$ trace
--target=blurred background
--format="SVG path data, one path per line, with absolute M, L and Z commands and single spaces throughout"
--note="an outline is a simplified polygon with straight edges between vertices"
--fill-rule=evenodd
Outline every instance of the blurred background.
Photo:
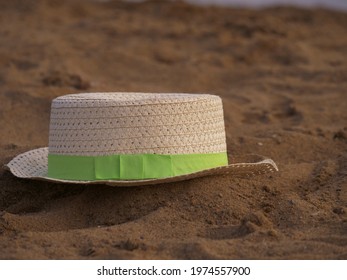
M 184 0 L 187 2 L 200 5 L 214 5 L 236 7 L 248 7 L 259 8 L 271 6 L 278 6 L 282 5 L 289 6 L 308 7 L 306 8 L 315 7 L 322 7 L 334 9 L 342 9 L 347 10 L 347 0 Z M 143 0 L 128 0 L 134 2 L 139 2 Z M 101 1 L 113 1 L 111 0 L 98 0 Z
M 299 124 L 301 117 L 298 106 L 292 100 L 291 93 L 322 89 L 316 82 L 335 82 L 344 80 L 346 64 L 347 17 L 344 12 L 321 9 L 302 9 L 295 7 L 263 7 L 270 4 L 284 4 L 313 6 L 346 7 L 347 0 L 290 0 L 187 0 L 199 4 L 223 4 L 227 6 L 209 7 L 205 5 L 190 5 L 180 1 L 146 1 L 88 0 L 0 0 L 0 85 L 4 94 L 0 95 L 3 107 L 3 117 L 0 121 L 4 131 L 0 143 L 7 143 L 9 139 L 20 145 L 46 145 L 48 138 L 49 103 L 52 98 L 63 94 L 84 91 L 210 92 L 221 95 L 234 115 L 227 115 L 231 140 L 242 123 L 255 124 Z M 23 99 L 37 107 L 25 107 L 30 118 L 24 116 L 20 122 L 11 121 L 23 110 Z M 34 113 L 45 104 L 45 118 Z M 262 9 L 246 9 L 248 5 Z M 237 102 L 244 106 L 241 113 Z M 288 115 L 288 119 L 278 119 L 283 115 Z

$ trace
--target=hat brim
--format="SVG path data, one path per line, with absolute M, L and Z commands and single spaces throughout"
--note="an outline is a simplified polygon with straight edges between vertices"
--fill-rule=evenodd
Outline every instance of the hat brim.
M 208 169 L 193 173 L 172 177 L 156 179 L 134 180 L 130 180 L 126 181 L 122 180 L 100 180 L 88 181 L 66 180 L 59 179 L 48 177 L 48 147 L 28 151 L 17 156 L 10 161 L 5 167 L 7 169 L 16 177 L 30 179 L 47 181 L 59 183 L 84 184 L 104 184 L 112 186 L 140 186 L 174 182 L 187 180 L 206 176 L 228 174 L 238 178 L 247 178 L 256 175 L 269 173 L 278 171 L 278 168 L 273 160 L 257 155 L 250 155 L 239 157 L 234 157 L 229 159 L 230 165 Z

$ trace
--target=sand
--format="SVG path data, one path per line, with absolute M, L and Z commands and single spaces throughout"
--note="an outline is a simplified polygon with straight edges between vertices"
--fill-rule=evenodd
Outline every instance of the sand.
M 0 165 L 4 164 L 20 152 L 47 145 L 50 103 L 53 98 L 70 93 L 101 91 L 184 92 L 202 92 L 220 95 L 223 100 L 229 153 L 236 155 L 254 153 L 269 156 L 277 162 L 280 172 L 251 179 L 238 179 L 225 175 L 195 179 L 189 181 L 146 187 L 119 188 L 106 186 L 79 186 L 18 179 L 5 170 L 0 170 L 0 259 L 347 259 L 347 14 L 323 10 L 305 10 L 290 8 L 273 8 L 258 10 L 196 7 L 181 3 L 148 2 L 141 4 L 126 4 L 118 2 L 80 1 L 0 1 Z

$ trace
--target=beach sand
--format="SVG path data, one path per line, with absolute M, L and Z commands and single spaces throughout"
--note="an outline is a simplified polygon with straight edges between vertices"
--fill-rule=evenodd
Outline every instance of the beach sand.
M 250 179 L 237 179 L 227 175 L 201 178 L 182 182 L 152 186 L 121 188 L 105 186 L 79 186 L 18 179 L 6 170 L 0 170 L 0 259 L 347 259 L 347 14 L 323 10 L 304 10 L 292 8 L 273 8 L 258 10 L 196 7 L 182 3 L 151 2 L 136 4 L 117 2 L 0 0 L 0 165 L 5 164 L 20 152 L 47 145 L 50 105 L 52 99 L 63 94 L 98 91 L 183 92 L 200 92 L 218 94 L 223 100 L 229 154 L 239 155 L 253 153 L 269 156 L 278 164 L 280 172 Z

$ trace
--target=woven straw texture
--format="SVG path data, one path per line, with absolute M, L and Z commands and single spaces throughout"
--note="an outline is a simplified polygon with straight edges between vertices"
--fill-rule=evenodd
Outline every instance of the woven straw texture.
M 128 154 L 197 154 L 226 152 L 226 145 L 222 102 L 218 96 L 205 94 L 171 94 L 137 93 L 86 93 L 80 94 L 68 95 L 56 98 L 52 103 L 49 142 L 49 152 L 53 154 L 78 155 L 92 156 L 97 155 Z
M 203 94 L 108 93 L 84 93 L 58 97 L 52 101 L 49 138 L 49 147 L 32 150 L 17 156 L 6 166 L 16 177 L 79 184 L 106 184 L 114 186 L 133 186 L 173 182 L 217 174 L 231 174 L 235 177 L 245 177 L 277 171 L 277 166 L 272 160 L 257 156 L 250 156 L 239 159 L 230 159 L 233 164 L 201 171 L 184 175 L 161 179 L 131 180 L 126 181 L 116 180 L 74 181 L 48 178 L 48 154 L 87 156 L 95 156 L 121 154 L 191 154 L 226 153 L 226 144 L 222 102 L 218 96 Z
M 112 186 L 135 186 L 148 185 L 181 181 L 201 177 L 222 174 L 229 174 L 236 178 L 248 178 L 257 175 L 278 171 L 276 164 L 271 160 L 258 155 L 249 155 L 231 159 L 230 162 L 236 162 L 227 166 L 220 167 L 185 175 L 161 179 L 142 180 L 124 181 L 109 180 L 89 181 L 75 181 L 54 179 L 47 177 L 48 163 L 47 159 L 48 155 L 48 148 L 41 148 L 26 152 L 17 156 L 8 164 L 5 167 L 11 171 L 16 176 L 22 178 L 44 180 L 59 183 L 90 184 L 106 184 Z M 247 163 L 242 163 L 238 161 L 242 161 Z

